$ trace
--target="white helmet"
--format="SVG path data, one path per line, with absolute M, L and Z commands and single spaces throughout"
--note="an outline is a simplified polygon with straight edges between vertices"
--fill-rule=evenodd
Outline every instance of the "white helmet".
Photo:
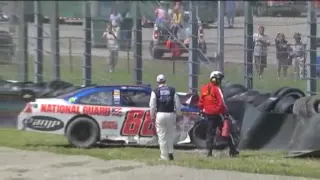
M 220 84 L 223 78 L 224 78 L 224 74 L 220 71 L 213 71 L 212 73 L 211 71 L 210 78 L 211 81 L 214 77 L 215 81 L 218 81 Z

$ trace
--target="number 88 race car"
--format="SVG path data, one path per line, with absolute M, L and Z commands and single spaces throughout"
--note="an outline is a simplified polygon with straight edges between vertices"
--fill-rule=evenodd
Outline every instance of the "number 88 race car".
M 149 112 L 149 100 L 152 90 L 150 86 L 120 85 L 109 85 L 107 86 L 100 86 L 82 87 L 66 94 L 61 95 L 54 98 L 41 98 L 35 99 L 27 104 L 23 111 L 19 114 L 17 126 L 19 130 L 65 135 L 71 145 L 82 148 L 88 148 L 105 141 L 112 142 L 119 142 L 129 144 L 147 145 L 157 143 L 155 136 L 154 124 L 151 120 Z M 193 143 L 198 148 L 205 148 L 205 126 L 204 121 L 200 120 L 199 113 L 197 106 L 198 97 L 196 94 L 178 93 L 182 104 L 183 118 L 177 120 L 177 134 L 175 144 Z

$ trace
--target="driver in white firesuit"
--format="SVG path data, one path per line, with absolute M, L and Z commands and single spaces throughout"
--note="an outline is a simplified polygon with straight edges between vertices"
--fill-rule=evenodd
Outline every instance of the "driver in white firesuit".
M 181 106 L 179 98 L 175 90 L 175 88 L 169 87 L 165 84 L 166 80 L 165 75 L 161 74 L 157 76 L 158 87 L 152 91 L 150 100 L 149 104 L 150 108 L 150 115 L 155 124 L 161 154 L 160 155 L 160 160 L 174 160 L 173 152 L 174 150 L 174 143 L 176 132 L 176 120 L 177 116 L 181 116 Z

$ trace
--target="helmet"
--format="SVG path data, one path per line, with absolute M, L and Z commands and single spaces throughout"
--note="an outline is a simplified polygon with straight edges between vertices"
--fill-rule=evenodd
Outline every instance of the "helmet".
M 223 78 L 224 78 L 224 74 L 220 71 L 213 71 L 212 73 L 211 71 L 210 77 L 210 81 L 213 82 L 220 84 Z

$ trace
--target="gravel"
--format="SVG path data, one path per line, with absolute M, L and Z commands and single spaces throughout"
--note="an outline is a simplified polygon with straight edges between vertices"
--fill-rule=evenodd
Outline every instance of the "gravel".
M 290 177 L 270 175 L 265 175 L 216 170 L 204 170 L 180 167 L 176 166 L 149 166 L 143 163 L 119 160 L 106 161 L 87 156 L 69 155 L 60 155 L 44 152 L 25 151 L 1 147 L 0 150 L 0 176 L 4 180 L 88 180 L 104 180 L 108 179 L 117 180 L 142 180 L 146 179 L 161 180 L 165 179 L 176 180 L 182 180 L 216 179 L 223 180 L 227 179 L 250 180 L 289 180 L 308 179 L 306 178 Z

